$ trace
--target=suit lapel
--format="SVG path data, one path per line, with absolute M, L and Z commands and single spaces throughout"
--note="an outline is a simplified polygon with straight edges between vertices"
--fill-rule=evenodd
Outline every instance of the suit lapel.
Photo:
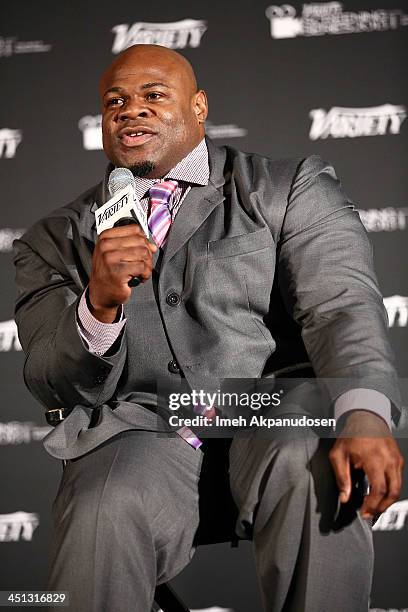
M 180 210 L 177 214 L 170 231 L 163 259 L 163 267 L 176 254 L 198 229 L 216 206 L 224 200 L 224 196 L 210 183 L 205 186 L 194 186 L 186 197 Z
M 223 173 L 226 155 L 225 150 L 215 146 L 210 139 L 206 138 L 209 155 L 210 173 L 210 177 L 208 185 L 204 186 L 194 186 L 187 195 L 180 210 L 176 216 L 169 235 L 163 259 L 162 267 L 164 267 L 192 236 L 207 218 L 215 207 L 226 199 L 221 189 L 225 182 L 225 178 Z
M 80 220 L 80 234 L 92 242 L 96 242 L 97 235 L 96 232 L 96 226 L 95 213 L 98 208 L 108 201 L 108 199 L 111 197 L 107 188 L 109 176 L 114 167 L 110 162 L 106 168 L 104 178 L 93 190 L 91 195 L 92 199 L 90 203 L 91 205 L 89 211 L 84 209 L 80 212 L 82 212 Z

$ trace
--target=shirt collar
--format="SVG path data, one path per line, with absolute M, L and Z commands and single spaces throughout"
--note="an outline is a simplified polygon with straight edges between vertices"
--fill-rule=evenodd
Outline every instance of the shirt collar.
M 200 185 L 207 185 L 209 181 L 209 176 L 210 172 L 209 168 L 208 151 L 204 138 L 196 147 L 173 168 L 166 174 L 163 180 L 172 179 Z M 143 198 L 148 190 L 160 179 L 150 179 L 135 177 L 135 188 L 136 194 L 139 200 Z

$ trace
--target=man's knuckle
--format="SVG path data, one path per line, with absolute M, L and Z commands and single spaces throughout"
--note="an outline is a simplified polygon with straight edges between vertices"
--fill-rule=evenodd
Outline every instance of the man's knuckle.
M 387 491 L 386 487 L 381 485 L 374 489 L 374 493 L 376 497 L 383 497 L 386 495 Z
M 391 471 L 398 471 L 400 467 L 400 462 L 398 457 L 396 457 L 392 459 L 393 460 L 389 463 L 388 470 Z
M 107 251 L 103 252 L 102 257 L 103 260 L 106 265 L 110 267 L 116 264 L 116 255 L 114 251 L 108 250 L 110 251 Z
M 392 504 L 393 503 L 394 503 L 399 499 L 400 495 L 400 490 L 396 490 L 390 492 L 388 497 Z
M 98 241 L 98 251 L 101 253 L 105 252 L 108 246 L 108 240 L 105 239 L 105 236 Z
M 340 458 L 340 452 L 338 448 L 336 447 L 337 448 L 332 448 L 329 453 L 329 459 L 333 462 L 337 462 Z

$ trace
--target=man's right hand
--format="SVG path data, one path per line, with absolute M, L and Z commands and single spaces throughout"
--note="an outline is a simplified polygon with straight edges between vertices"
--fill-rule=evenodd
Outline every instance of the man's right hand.
M 116 317 L 118 307 L 127 302 L 130 297 L 132 290 L 127 283 L 136 276 L 143 282 L 147 281 L 151 276 L 153 264 L 152 254 L 157 251 L 157 247 L 149 242 L 139 225 L 133 224 L 104 230 L 99 237 L 94 250 L 92 261 L 92 270 L 89 283 L 89 299 L 93 316 L 103 323 L 112 323 Z

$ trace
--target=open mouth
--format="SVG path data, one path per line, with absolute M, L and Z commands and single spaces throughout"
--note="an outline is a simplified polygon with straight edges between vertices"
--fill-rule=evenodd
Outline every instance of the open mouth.
M 129 130 L 124 132 L 120 135 L 120 139 L 123 145 L 127 147 L 133 147 L 142 145 L 146 143 L 152 139 L 155 135 L 155 134 L 141 130 L 135 130 L 133 131 Z

